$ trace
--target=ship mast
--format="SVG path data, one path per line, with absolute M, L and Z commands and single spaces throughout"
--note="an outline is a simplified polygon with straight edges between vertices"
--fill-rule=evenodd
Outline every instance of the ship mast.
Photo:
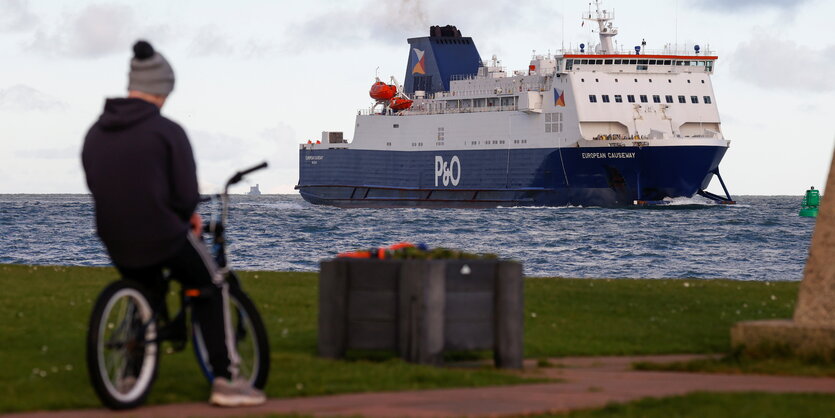
M 592 17 L 591 8 L 588 13 L 589 14 L 583 16 L 583 20 L 593 21 L 597 22 L 599 30 L 598 30 L 600 41 L 598 48 L 597 53 L 604 54 L 616 52 L 614 51 L 612 38 L 618 34 L 618 30 L 609 21 L 614 19 L 614 11 L 601 10 L 600 0 L 594 0 L 594 4 L 596 7 L 595 17 Z

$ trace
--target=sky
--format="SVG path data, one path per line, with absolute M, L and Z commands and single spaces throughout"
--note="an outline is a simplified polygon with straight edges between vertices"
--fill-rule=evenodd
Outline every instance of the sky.
M 509 70 L 525 69 L 534 51 L 539 55 L 595 39 L 588 26 L 581 27 L 580 14 L 589 9 L 588 0 L 528 0 L 521 2 L 490 0 L 359 0 L 257 1 L 178 0 L 116 1 L 0 0 L 0 193 L 87 193 L 79 155 L 86 131 L 101 112 L 105 98 L 125 96 L 132 43 L 145 38 L 168 59 L 176 72 L 176 86 L 162 113 L 185 127 L 194 149 L 202 193 L 214 193 L 235 170 L 266 160 L 271 166 L 232 191 L 242 193 L 257 182 L 264 193 L 292 193 L 298 178 L 298 144 L 321 137 L 321 131 L 342 131 L 351 139 L 356 111 L 372 104 L 367 92 L 377 73 L 386 80 L 390 74 L 403 81 L 408 54 L 407 38 L 426 36 L 430 25 L 456 25 L 465 36 L 472 36 L 483 60 L 495 54 Z M 724 135 L 732 144 L 719 168 L 733 195 L 800 195 L 810 185 L 823 189 L 835 145 L 835 129 L 830 122 L 835 115 L 835 37 L 829 36 L 835 2 L 824 0 L 606 0 L 603 8 L 614 10 L 619 43 L 629 47 L 646 39 L 648 49 L 660 49 L 668 43 L 708 46 L 719 55 L 713 82 Z M 722 191 L 715 179 L 709 190 Z

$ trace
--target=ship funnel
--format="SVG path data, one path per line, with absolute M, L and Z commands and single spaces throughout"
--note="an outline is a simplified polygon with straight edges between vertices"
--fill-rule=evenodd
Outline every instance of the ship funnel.
M 416 91 L 424 91 L 428 94 L 440 91 L 449 91 L 451 79 L 456 76 L 475 76 L 481 63 L 480 57 L 472 38 L 462 36 L 460 31 L 454 26 L 431 26 L 428 37 L 413 38 L 407 39 L 410 46 L 404 85 L 404 92 L 412 95 Z

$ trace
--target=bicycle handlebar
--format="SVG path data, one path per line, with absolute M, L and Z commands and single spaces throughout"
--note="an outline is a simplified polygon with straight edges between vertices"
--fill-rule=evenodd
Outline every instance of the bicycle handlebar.
M 238 172 L 233 176 L 229 179 L 226 185 L 226 188 L 239 182 L 244 178 L 244 176 L 255 171 L 268 167 L 268 163 L 265 161 L 258 165 Z

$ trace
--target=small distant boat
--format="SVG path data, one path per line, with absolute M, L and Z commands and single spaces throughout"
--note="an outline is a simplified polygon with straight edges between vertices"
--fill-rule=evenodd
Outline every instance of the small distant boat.
M 247 195 L 252 196 L 259 196 L 262 194 L 259 188 L 259 184 L 254 185 L 256 186 L 252 186 L 251 185 L 250 190 L 247 194 Z
M 807 190 L 803 199 L 799 216 L 804 217 L 817 217 L 819 210 L 820 198 L 819 191 L 812 186 L 809 190 Z

